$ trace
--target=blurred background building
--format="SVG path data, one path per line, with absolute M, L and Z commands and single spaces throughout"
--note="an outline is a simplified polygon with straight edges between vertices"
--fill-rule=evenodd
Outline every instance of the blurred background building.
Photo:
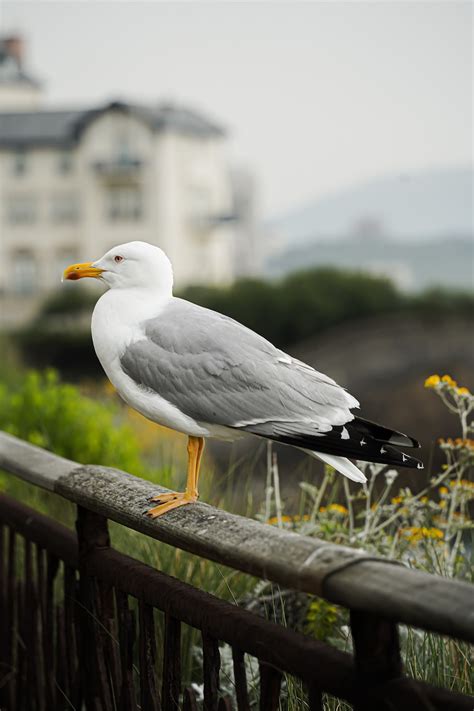
M 208 118 L 186 107 L 165 103 L 148 106 L 116 101 L 86 108 L 55 110 L 43 106 L 41 85 L 24 70 L 24 43 L 19 35 L 0 39 L 0 199 L 1 209 L 0 271 L 1 317 L 4 325 L 17 325 L 31 318 L 41 296 L 57 288 L 61 272 L 68 263 L 97 258 L 114 245 L 133 240 L 142 240 L 162 246 L 174 264 L 176 288 L 192 284 L 226 284 L 236 277 L 259 271 L 256 255 L 257 219 L 253 178 L 249 172 L 230 170 L 226 157 L 226 132 Z

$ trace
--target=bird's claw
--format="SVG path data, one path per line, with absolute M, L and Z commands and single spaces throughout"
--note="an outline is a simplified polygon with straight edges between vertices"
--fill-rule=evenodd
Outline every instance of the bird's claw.
M 156 518 L 178 507 L 190 504 L 197 500 L 197 496 L 188 495 L 190 494 L 173 492 L 173 494 L 166 494 L 167 498 L 166 500 L 159 496 L 151 500 L 155 501 L 156 500 L 160 502 L 159 504 L 146 512 L 146 515 L 150 518 Z
M 184 494 L 180 492 L 168 492 L 166 493 L 164 492 L 152 497 L 149 497 L 148 501 L 155 503 L 164 503 L 169 501 L 176 500 L 183 496 Z

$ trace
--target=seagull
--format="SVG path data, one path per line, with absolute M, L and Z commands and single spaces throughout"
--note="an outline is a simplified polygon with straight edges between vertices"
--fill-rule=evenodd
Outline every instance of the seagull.
M 359 407 L 359 402 L 331 378 L 277 348 L 264 338 L 233 319 L 174 296 L 172 264 L 159 247 L 140 241 L 133 241 L 113 248 L 97 261 L 71 265 L 64 272 L 63 279 L 76 280 L 86 277 L 98 279 L 108 287 L 98 300 L 92 314 L 91 329 L 95 352 L 107 376 L 124 401 L 151 421 L 188 435 L 187 485 L 184 492 L 161 493 L 151 500 L 157 504 L 146 513 L 153 518 L 197 501 L 200 466 L 205 440 L 211 438 L 232 440 L 250 434 L 299 448 L 328 464 L 353 482 L 364 483 L 367 477 L 349 459 L 415 468 L 423 467 L 419 461 L 399 451 L 396 447 L 419 447 L 418 441 L 409 436 L 354 415 L 352 410 Z

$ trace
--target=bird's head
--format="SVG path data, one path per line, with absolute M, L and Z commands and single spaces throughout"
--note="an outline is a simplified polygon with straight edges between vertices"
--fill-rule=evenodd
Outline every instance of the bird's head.
M 76 280 L 86 277 L 97 278 L 104 282 L 110 289 L 121 288 L 148 288 L 171 294 L 173 282 L 173 273 L 170 261 L 164 252 L 159 248 L 146 242 L 136 241 L 116 246 L 111 249 L 101 258 L 93 262 L 74 264 L 66 268 L 63 275 L 63 280 Z

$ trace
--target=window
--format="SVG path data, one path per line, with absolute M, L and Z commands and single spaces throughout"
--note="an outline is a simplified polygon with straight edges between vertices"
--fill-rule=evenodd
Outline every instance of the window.
M 13 158 L 12 167 L 12 171 L 13 175 L 18 176 L 22 176 L 26 173 L 27 167 L 27 157 L 25 151 L 19 150 L 14 153 Z
M 115 186 L 109 188 L 107 194 L 107 216 L 110 221 L 139 221 L 143 215 L 143 207 L 142 192 L 140 188 L 133 186 Z
M 63 193 L 53 197 L 51 205 L 51 220 L 57 224 L 72 223 L 78 222 L 80 217 L 78 200 L 76 195 L 72 193 Z
M 188 201 L 191 217 L 196 218 L 208 217 L 211 210 L 211 198 L 209 189 L 205 186 L 199 185 L 192 185 L 188 192 Z
M 16 294 L 29 294 L 34 293 L 37 289 L 37 265 L 34 255 L 30 252 L 26 250 L 17 252 L 13 256 L 13 268 L 12 272 L 13 278 L 13 289 Z
M 127 133 L 119 133 L 116 138 L 116 153 L 117 159 L 119 163 L 128 164 L 131 159 L 131 152 L 129 136 Z
M 36 199 L 29 195 L 18 195 L 16 196 L 12 196 L 7 200 L 6 209 L 7 219 L 9 223 L 14 225 L 27 224 L 31 224 L 36 220 L 37 206 Z
M 71 173 L 74 165 L 72 151 L 64 151 L 59 154 L 58 159 L 57 166 L 59 174 L 65 175 Z

